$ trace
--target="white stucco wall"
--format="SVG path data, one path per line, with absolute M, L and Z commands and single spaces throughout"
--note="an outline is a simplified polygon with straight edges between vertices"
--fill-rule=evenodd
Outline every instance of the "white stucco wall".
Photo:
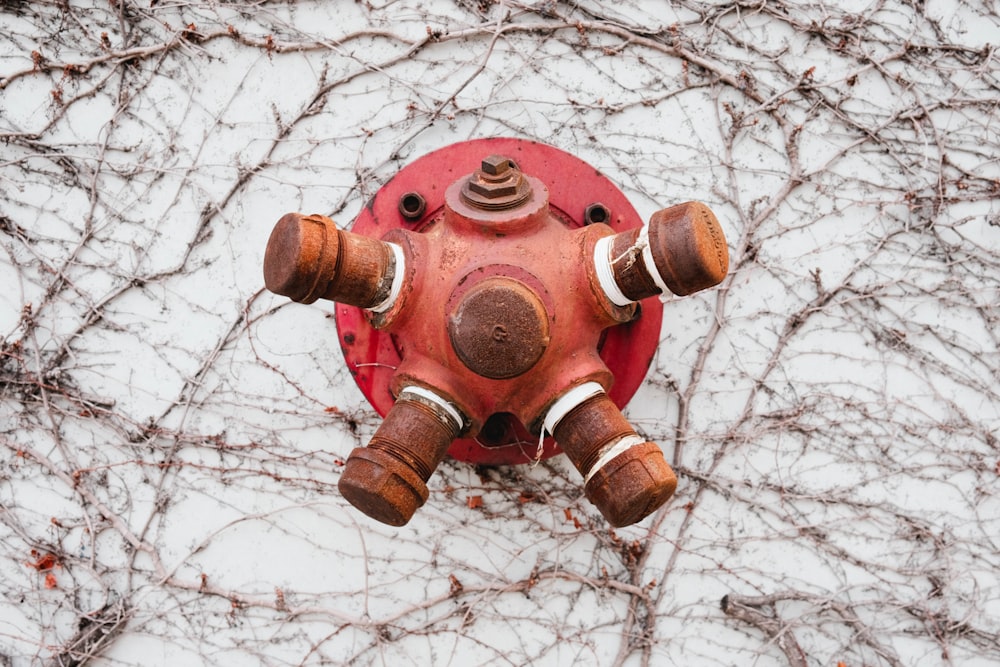
M 0 665 L 498 664 L 577 665 L 992 665 L 1000 661 L 1000 435 L 1000 149 L 997 9 L 987 2 L 717 3 L 403 2 L 0 3 Z M 354 511 L 335 491 L 342 459 L 371 435 L 379 421 L 344 369 L 329 305 L 297 306 L 263 291 L 260 266 L 270 227 L 286 211 L 323 212 L 347 226 L 379 187 L 415 157 L 456 141 L 498 135 L 540 139 L 588 160 L 622 187 L 643 217 L 677 201 L 700 199 L 716 210 L 729 240 L 732 272 L 720 289 L 666 302 L 661 350 L 627 414 L 643 435 L 660 442 L 680 477 L 678 494 L 663 510 L 636 526 L 613 531 L 581 495 L 577 473 L 560 457 L 537 466 L 482 470 L 448 460 L 431 480 L 431 500 L 404 529 L 383 527 Z

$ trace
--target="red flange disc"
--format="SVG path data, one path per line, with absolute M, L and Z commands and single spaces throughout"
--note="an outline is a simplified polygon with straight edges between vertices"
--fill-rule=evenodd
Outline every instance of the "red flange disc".
M 392 229 L 401 228 L 419 232 L 427 230 L 443 209 L 446 187 L 479 168 L 484 156 L 499 154 L 511 158 L 524 173 L 541 179 L 549 189 L 550 205 L 556 216 L 572 227 L 583 226 L 585 210 L 593 203 L 602 203 L 610 213 L 605 223 L 618 232 L 642 226 L 642 221 L 621 190 L 594 167 L 562 150 L 537 142 L 508 138 L 465 141 L 437 150 L 409 164 L 381 188 L 356 219 L 350 231 L 379 239 Z M 340 342 L 348 367 L 359 387 L 376 411 L 384 417 L 395 401 L 388 387 L 401 358 L 392 336 L 371 327 L 362 309 L 337 303 L 335 315 Z M 641 302 L 640 316 L 634 321 L 607 329 L 599 353 L 616 379 L 608 395 L 622 409 L 641 385 L 658 345 L 662 318 L 662 304 L 655 296 Z M 533 436 L 515 417 L 505 414 L 491 416 L 476 439 L 457 439 L 448 451 L 456 459 L 475 464 L 493 465 L 526 463 L 561 453 L 551 436 L 544 438 L 539 458 L 539 437 Z M 426 210 L 419 219 L 409 220 L 398 210 L 401 196 L 416 191 L 426 200 Z

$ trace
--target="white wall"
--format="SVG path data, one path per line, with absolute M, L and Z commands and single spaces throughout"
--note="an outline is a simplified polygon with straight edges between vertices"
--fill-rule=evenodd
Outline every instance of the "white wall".
M 0 23 L 0 664 L 174 665 L 322 664 L 985 665 L 1000 662 L 1000 443 L 1000 129 L 996 7 L 986 2 L 651 3 L 404 2 L 158 2 L 2 3 Z M 344 369 L 329 305 L 295 306 L 262 290 L 261 259 L 270 227 L 286 211 L 324 212 L 346 226 L 381 185 L 410 160 L 454 141 L 495 135 L 535 138 L 575 153 L 618 182 L 644 217 L 669 204 L 695 198 L 714 207 L 729 239 L 733 270 L 721 289 L 666 303 L 661 351 L 627 414 L 643 435 L 660 442 L 681 477 L 678 494 L 662 511 L 634 527 L 613 531 L 581 495 L 577 474 L 561 457 L 534 467 L 479 470 L 449 460 L 432 479 L 430 500 L 405 529 L 385 528 L 354 511 L 336 492 L 340 462 L 379 422 Z

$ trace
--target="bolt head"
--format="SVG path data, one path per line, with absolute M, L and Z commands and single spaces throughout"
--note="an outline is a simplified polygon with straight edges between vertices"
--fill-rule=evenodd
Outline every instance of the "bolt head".
M 468 185 L 470 190 L 488 199 L 497 199 L 503 197 L 508 197 L 516 195 L 520 184 L 521 178 L 511 178 L 498 182 L 494 182 L 478 178 L 474 176 Z
M 531 189 L 529 182 L 509 158 L 499 155 L 491 155 L 482 160 L 481 167 L 464 184 L 462 192 L 465 201 L 477 207 L 489 210 L 499 210 L 517 207 L 530 197 Z
M 492 155 L 483 159 L 481 166 L 481 170 L 486 174 L 493 176 L 499 176 L 505 174 L 512 169 L 511 159 L 500 155 Z

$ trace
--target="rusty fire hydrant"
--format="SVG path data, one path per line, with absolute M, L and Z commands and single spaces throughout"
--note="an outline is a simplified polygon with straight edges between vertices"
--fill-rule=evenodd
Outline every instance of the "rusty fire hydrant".
M 602 175 L 581 171 L 581 161 L 541 144 L 508 139 L 471 142 L 447 148 L 412 165 L 384 188 L 414 187 L 395 195 L 392 209 L 379 194 L 362 215 L 370 235 L 342 230 L 323 215 L 287 214 L 278 222 L 269 239 L 263 266 L 267 289 L 298 302 L 311 303 L 321 298 L 337 302 L 341 342 L 350 360 L 366 335 L 368 355 L 394 355 L 381 381 L 393 398 L 384 420 L 368 444 L 351 452 L 338 483 L 343 497 L 369 516 L 393 526 L 404 525 L 428 498 L 427 481 L 458 437 L 482 446 L 512 424 L 536 440 L 550 433 L 584 478 L 586 496 L 615 527 L 636 523 L 662 505 L 674 493 L 676 478 L 658 446 L 636 434 L 608 393 L 616 376 L 600 355 L 609 329 L 634 326 L 645 313 L 636 302 L 668 292 L 683 296 L 719 284 L 728 270 L 728 249 L 717 219 L 705 205 L 690 202 L 654 213 L 646 227 L 629 219 L 636 214 Z M 586 192 L 553 187 L 556 180 L 603 178 Z M 370 397 L 372 379 L 355 362 L 351 370 Z M 582 197 L 598 195 L 616 203 L 610 206 L 595 199 L 572 203 L 571 191 Z M 477 150 L 480 167 L 471 173 L 461 168 Z M 640 370 L 644 374 L 651 353 L 637 351 Z M 565 203 L 551 206 L 550 187 Z M 346 319 L 359 308 L 364 318 Z M 557 173 L 568 163 L 573 173 Z

